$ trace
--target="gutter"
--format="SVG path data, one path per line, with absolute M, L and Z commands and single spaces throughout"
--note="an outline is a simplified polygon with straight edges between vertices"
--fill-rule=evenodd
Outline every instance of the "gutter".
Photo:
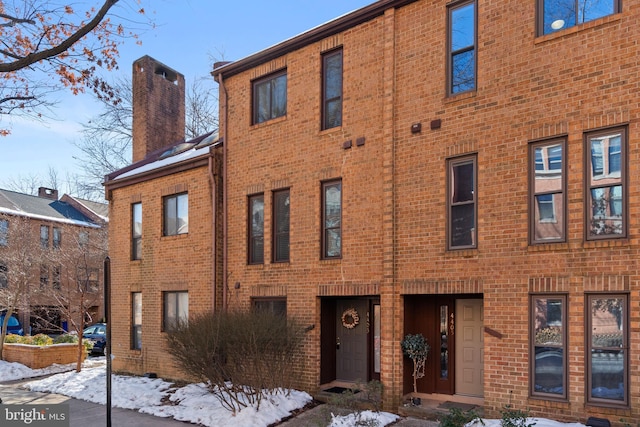
M 223 276 L 222 280 L 223 290 L 223 298 L 222 305 L 223 311 L 227 312 L 228 266 L 228 244 L 227 227 L 228 215 L 227 200 L 228 196 L 227 185 L 227 148 L 228 108 L 228 94 L 224 82 L 222 73 L 216 76 L 223 94 L 223 113 L 219 116 L 223 117 L 223 127 L 222 138 L 224 142 L 222 143 L 223 153 L 222 175 L 223 211 L 222 229 L 223 235 Z
M 215 175 L 214 169 L 215 163 L 213 147 L 209 149 L 208 164 L 208 176 L 211 188 L 212 206 L 212 243 L 211 241 L 212 253 L 211 255 L 212 259 L 212 311 L 216 312 L 216 286 L 217 260 L 217 237 L 216 233 L 217 227 L 217 197 Z

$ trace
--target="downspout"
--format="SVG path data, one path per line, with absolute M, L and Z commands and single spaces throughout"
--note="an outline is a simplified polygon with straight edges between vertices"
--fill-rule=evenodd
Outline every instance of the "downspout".
M 214 167 L 214 148 L 209 148 L 208 167 L 208 176 L 211 187 L 212 205 L 212 244 L 211 242 L 212 251 L 212 311 L 216 312 L 216 284 L 217 262 L 217 208 L 216 203 L 217 197 Z
M 222 73 L 218 73 L 218 82 L 223 93 L 223 114 L 219 116 L 223 117 L 223 130 L 222 134 L 223 142 L 222 146 L 223 150 L 222 178 L 223 186 L 222 190 L 223 194 L 223 221 L 222 227 L 223 231 L 223 301 L 222 303 L 223 311 L 227 311 L 228 267 L 228 253 L 227 220 L 228 215 L 227 210 L 227 143 L 228 103 L 228 94 L 224 82 Z

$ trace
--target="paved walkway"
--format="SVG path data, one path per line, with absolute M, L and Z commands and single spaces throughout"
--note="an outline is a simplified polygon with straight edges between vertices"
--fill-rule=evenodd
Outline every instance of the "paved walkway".
M 3 404 L 55 404 L 64 403 L 69 405 L 69 414 L 70 422 L 69 427 L 106 426 L 106 409 L 104 405 L 84 401 L 57 394 L 50 393 L 34 392 L 20 386 L 34 379 L 32 379 L 0 383 L 0 398 Z M 117 408 L 112 408 L 111 427 L 185 427 L 193 424 L 145 414 L 132 410 Z M 325 404 L 321 404 L 292 418 L 280 424 L 279 427 L 310 427 L 328 425 L 331 418 L 331 413 L 338 414 L 341 410 Z M 393 426 L 410 427 L 438 427 L 439 423 L 410 417 L 402 419 Z M 237 426 L 241 427 L 253 427 L 251 426 Z
M 3 404 L 56 404 L 63 403 L 69 405 L 70 427 L 106 426 L 106 406 L 72 398 L 62 395 L 49 393 L 33 392 L 20 387 L 21 385 L 33 380 L 20 380 L 10 382 L 0 383 L 0 398 Z M 145 414 L 132 410 L 117 408 L 112 408 L 111 427 L 185 427 L 193 424 Z

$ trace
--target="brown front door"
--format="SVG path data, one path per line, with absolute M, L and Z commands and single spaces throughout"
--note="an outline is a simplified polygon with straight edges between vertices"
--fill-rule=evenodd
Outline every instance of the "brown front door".
M 368 361 L 367 342 L 368 332 L 367 328 L 368 312 L 368 300 L 353 299 L 337 300 L 336 321 L 336 379 L 346 381 L 360 381 L 364 383 L 368 380 Z

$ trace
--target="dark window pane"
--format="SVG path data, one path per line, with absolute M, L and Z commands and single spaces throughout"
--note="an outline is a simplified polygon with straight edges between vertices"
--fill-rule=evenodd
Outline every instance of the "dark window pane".
M 274 225 L 275 229 L 274 236 L 274 261 L 289 261 L 289 212 L 290 206 L 289 195 L 289 191 L 282 191 L 274 194 Z
M 325 129 L 336 127 L 341 125 L 342 109 L 342 100 L 338 99 L 326 103 L 325 118 Z
M 334 127 L 340 126 L 342 122 L 342 79 L 343 75 L 342 66 L 342 50 L 323 55 L 323 107 L 323 118 L 322 129 L 328 129 Z
M 453 195 L 452 202 L 456 203 L 474 200 L 474 163 L 465 163 L 453 167 Z
M 259 123 L 269 120 L 271 116 L 270 115 L 271 105 L 270 107 L 271 97 L 270 82 L 267 81 L 256 85 L 256 97 L 257 115 L 256 122 Z
M 563 354 L 563 349 L 554 347 L 536 347 L 535 352 L 535 367 L 534 374 L 535 378 L 534 389 L 535 392 L 563 395 L 564 391 Z
M 342 53 L 327 56 L 325 64 L 326 79 L 325 80 L 325 95 L 327 99 L 330 99 L 340 97 L 342 92 Z
M 591 355 L 591 396 L 597 398 L 621 401 L 625 400 L 624 379 L 625 363 L 623 350 L 592 350 Z
M 475 219 L 474 204 L 466 204 L 464 205 L 452 206 L 451 213 L 451 247 L 470 246 L 474 244 L 474 233 Z

